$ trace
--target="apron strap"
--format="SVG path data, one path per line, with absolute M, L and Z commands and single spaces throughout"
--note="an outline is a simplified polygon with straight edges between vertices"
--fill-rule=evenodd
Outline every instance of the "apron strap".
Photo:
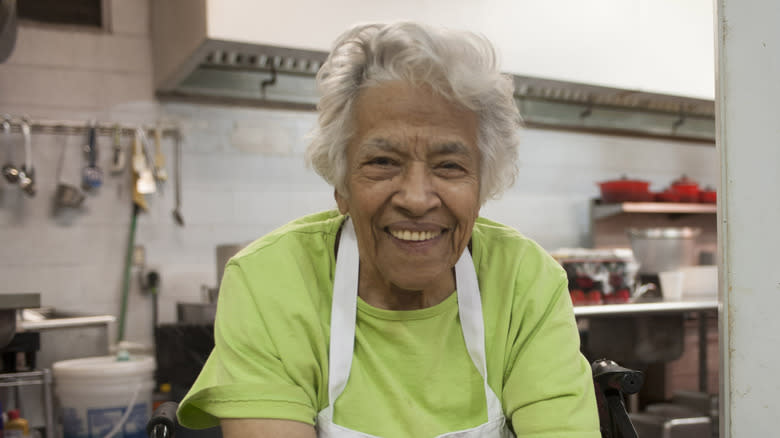
M 329 356 L 329 380 L 328 384 L 329 404 L 328 409 L 332 411 L 335 401 L 345 388 L 350 372 L 354 349 L 359 269 L 359 255 L 355 229 L 348 216 L 342 227 L 338 256 L 336 263 L 331 314 Z
M 483 378 L 487 407 L 488 419 L 492 420 L 504 417 L 500 401 L 489 385 L 487 379 L 484 320 L 481 301 L 481 295 L 475 269 L 469 251 L 465 249 L 455 266 L 459 317 L 467 350 L 475 366 Z

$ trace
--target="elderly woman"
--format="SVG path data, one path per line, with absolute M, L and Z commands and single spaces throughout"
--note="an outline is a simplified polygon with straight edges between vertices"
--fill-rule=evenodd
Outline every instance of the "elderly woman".
M 479 36 L 408 23 L 359 26 L 342 35 L 317 77 L 321 91 L 319 125 L 307 154 L 312 165 L 334 188 L 338 210 L 311 215 L 290 223 L 249 245 L 228 263 L 221 286 L 213 352 L 178 412 L 183 425 L 197 428 L 221 425 L 225 437 L 508 437 L 600 437 L 590 367 L 579 351 L 579 339 L 563 270 L 541 248 L 511 228 L 478 216 L 481 205 L 515 182 L 518 120 L 511 79 L 499 73 L 491 44 Z

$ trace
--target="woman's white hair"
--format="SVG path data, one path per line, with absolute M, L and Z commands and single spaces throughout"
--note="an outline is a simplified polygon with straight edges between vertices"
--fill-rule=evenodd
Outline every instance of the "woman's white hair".
M 375 86 L 388 81 L 403 81 L 416 85 L 426 85 L 445 98 L 476 113 L 479 122 L 478 143 L 482 160 L 480 190 L 480 205 L 489 199 L 498 197 L 514 183 L 517 172 L 517 154 L 520 117 L 513 98 L 514 85 L 510 77 L 499 72 L 494 48 L 486 38 L 469 32 L 448 30 L 415 23 L 400 23 L 359 25 L 344 33 L 338 38 L 330 55 L 316 76 L 320 93 L 318 127 L 311 133 L 311 142 L 306 153 L 307 163 L 342 195 L 347 197 L 347 146 L 355 130 L 352 111 L 361 88 Z

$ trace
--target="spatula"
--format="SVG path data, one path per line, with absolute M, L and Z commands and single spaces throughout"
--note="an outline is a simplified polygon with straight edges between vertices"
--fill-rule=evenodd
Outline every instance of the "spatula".
M 168 175 L 165 166 L 165 157 L 162 150 L 161 143 L 162 130 L 158 125 L 154 131 L 155 146 L 154 169 L 154 175 L 157 181 L 162 182 L 166 181 L 168 179 Z
M 145 139 L 145 135 L 142 129 L 137 128 L 134 143 L 133 168 L 138 176 L 136 183 L 136 190 L 141 194 L 148 194 L 156 192 L 156 185 L 152 173 L 147 164 L 146 156 L 144 153 L 142 143 Z

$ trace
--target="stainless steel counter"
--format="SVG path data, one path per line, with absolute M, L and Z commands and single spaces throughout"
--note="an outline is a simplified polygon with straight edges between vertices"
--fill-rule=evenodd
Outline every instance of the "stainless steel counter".
M 576 317 L 630 316 L 632 315 L 670 313 L 685 313 L 690 312 L 713 311 L 718 310 L 718 301 L 715 299 L 683 299 L 685 300 L 670 301 L 660 300 L 632 303 L 595 305 L 589 306 L 574 306 L 574 312 Z

